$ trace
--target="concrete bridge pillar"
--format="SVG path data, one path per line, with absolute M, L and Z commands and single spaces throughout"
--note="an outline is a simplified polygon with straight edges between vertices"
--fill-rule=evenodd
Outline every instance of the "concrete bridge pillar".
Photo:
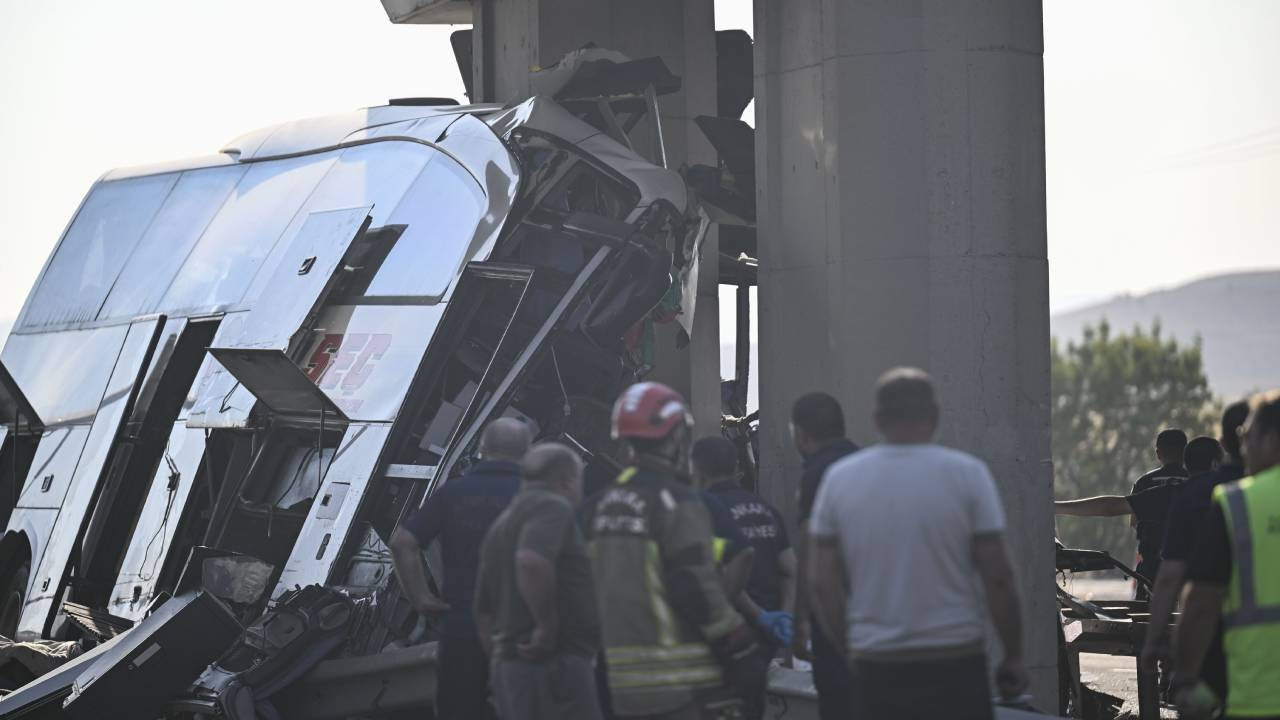
M 944 410 L 941 441 L 984 458 L 1000 484 L 1009 517 L 1009 540 L 1023 591 L 1027 656 L 1041 705 L 1054 708 L 1056 674 L 1049 409 L 1049 329 L 1045 199 L 1042 18 L 1039 0 L 755 0 L 755 50 L 760 281 L 759 300 L 763 473 L 766 495 L 782 507 L 793 508 L 799 465 L 788 434 L 789 403 L 803 392 L 822 389 L 837 395 L 846 409 L 852 438 L 863 444 L 877 440 L 871 418 L 873 382 L 881 372 L 895 365 L 919 365 L 937 378 Z

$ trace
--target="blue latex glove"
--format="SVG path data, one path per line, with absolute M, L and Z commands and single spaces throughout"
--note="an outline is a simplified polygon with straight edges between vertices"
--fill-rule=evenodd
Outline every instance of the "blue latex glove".
M 762 611 L 757 619 L 758 625 L 770 634 L 776 643 L 781 647 L 790 647 L 793 637 L 793 615 L 784 611 Z

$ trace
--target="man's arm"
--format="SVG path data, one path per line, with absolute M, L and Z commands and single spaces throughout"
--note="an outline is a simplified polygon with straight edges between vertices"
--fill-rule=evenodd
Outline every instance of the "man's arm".
M 1149 603 L 1150 616 L 1148 621 L 1141 661 L 1152 666 L 1157 660 L 1168 656 L 1168 628 L 1176 602 L 1181 591 L 1186 569 L 1186 561 L 1165 559 L 1161 564 L 1154 582 Z
M 708 642 L 716 643 L 742 625 L 742 619 L 731 605 L 718 572 L 715 566 L 710 518 L 707 508 L 699 497 L 680 498 L 663 522 L 660 533 L 664 570 L 669 599 L 674 609 L 684 617 L 685 621 L 698 628 Z
M 1025 692 L 1029 680 L 1024 666 L 1022 654 L 1023 648 L 1021 614 L 1019 594 L 1001 533 L 988 532 L 975 535 L 971 543 L 971 553 L 974 566 L 982 580 L 989 612 L 1004 650 L 1004 657 L 997 670 L 997 686 L 1004 698 L 1014 698 Z
M 1183 611 L 1176 630 L 1175 647 L 1175 678 L 1181 688 L 1191 685 L 1199 678 L 1201 667 L 1220 617 L 1222 604 L 1226 594 L 1225 586 L 1207 583 L 1191 581 L 1183 594 Z
M 796 554 L 793 548 L 789 547 L 778 553 L 779 584 L 781 595 L 781 609 L 785 612 L 795 614 L 796 598 L 797 594 L 796 590 L 797 560 Z
M 557 603 L 557 577 L 555 563 L 536 551 L 529 549 L 518 549 L 515 556 L 515 572 L 517 589 L 529 609 L 535 623 L 535 628 L 531 637 L 517 648 L 520 653 L 530 659 L 536 659 L 554 651 L 559 629 L 559 621 Z
M 390 539 L 389 546 L 396 575 L 403 591 L 410 602 L 420 614 L 426 615 L 440 613 L 450 609 L 449 605 L 442 600 L 431 591 L 422 557 L 423 549 L 415 535 L 403 527 L 396 527 Z
M 517 651 L 526 658 L 536 659 L 554 652 L 558 643 L 559 626 L 556 559 L 560 556 L 570 533 L 577 533 L 573 509 L 567 501 L 559 499 L 541 504 L 521 528 L 517 539 L 514 566 L 517 590 L 528 608 L 536 626 L 529 639 L 518 646 Z
M 812 661 L 813 657 L 808 645 L 811 633 L 810 620 L 811 612 L 809 594 L 808 567 L 810 562 L 808 549 L 810 544 L 809 531 L 809 524 L 807 520 L 801 522 L 793 544 L 796 557 L 796 564 L 794 608 L 794 630 L 792 648 L 793 655 L 801 660 Z
M 812 601 L 811 611 L 820 631 L 825 633 L 842 655 L 845 653 L 847 594 L 844 568 L 837 536 L 811 536 L 809 540 L 810 558 L 808 573 L 810 597 Z
M 754 548 L 748 546 L 738 552 L 727 562 L 721 567 L 721 576 L 727 598 L 738 598 L 745 595 L 745 589 L 749 580 L 754 560 Z
M 749 620 L 753 620 L 760 617 L 763 611 L 744 590 L 733 597 L 733 605 L 743 617 Z
M 1132 513 L 1132 508 L 1125 496 L 1107 495 L 1075 500 L 1055 501 L 1055 514 L 1060 515 L 1105 517 L 1127 515 Z

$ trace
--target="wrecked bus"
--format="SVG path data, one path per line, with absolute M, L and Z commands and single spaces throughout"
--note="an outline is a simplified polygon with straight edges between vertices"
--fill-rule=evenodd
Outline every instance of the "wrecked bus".
M 636 339 L 655 306 L 695 279 L 698 249 L 709 224 L 680 175 L 635 153 L 606 101 L 586 103 L 590 113 L 607 112 L 614 132 L 603 131 L 556 100 L 539 96 L 509 108 L 411 101 L 273 127 L 243 136 L 209 158 L 106 173 L 89 191 L 35 283 L 0 357 L 0 522 L 0 636 L 25 640 L 97 636 L 108 643 L 168 599 L 209 581 L 210 559 L 234 558 L 235 587 L 220 596 L 241 625 L 249 625 L 279 598 L 311 585 L 338 588 L 375 616 L 348 655 L 413 645 L 428 633 L 392 583 L 385 538 L 430 491 L 470 463 L 480 427 L 499 415 L 522 417 L 539 437 L 575 446 L 588 462 L 588 476 L 609 477 L 617 470 L 608 433 L 609 400 L 649 368 Z M 652 87 L 637 112 L 656 111 Z

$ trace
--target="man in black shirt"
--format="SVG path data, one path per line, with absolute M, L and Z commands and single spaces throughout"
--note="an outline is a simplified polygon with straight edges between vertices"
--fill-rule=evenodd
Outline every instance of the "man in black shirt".
M 1155 446 L 1155 455 L 1161 466 L 1148 472 L 1136 480 L 1130 494 L 1136 495 L 1150 489 L 1167 485 L 1178 485 L 1188 476 L 1183 460 L 1188 441 L 1185 431 L 1175 428 L 1161 431 L 1157 436 Z M 1138 542 L 1138 555 L 1137 572 L 1149 580 L 1154 579 L 1158 572 L 1160 560 L 1160 547 L 1163 541 L 1164 523 L 1170 506 L 1167 502 L 1159 507 L 1159 513 L 1150 513 L 1145 516 L 1135 514 L 1134 524 Z M 1139 586 L 1136 599 L 1142 600 L 1149 599 L 1146 589 Z
M 845 638 L 828 638 L 820 631 L 811 633 L 810 605 L 806 578 L 808 523 L 819 486 L 827 469 L 837 461 L 858 450 L 857 446 L 846 438 L 843 410 L 836 399 L 827 393 L 816 392 L 800 397 L 792 407 L 791 430 L 795 446 L 804 460 L 798 499 L 798 530 L 795 543 L 797 562 L 795 621 L 792 648 L 796 657 L 812 661 L 814 681 L 819 697 L 819 715 L 822 720 L 845 720 L 853 715 L 855 688 L 841 651 Z M 811 639 L 812 653 L 808 649 Z
M 1133 485 L 1131 494 L 1136 494 L 1148 489 L 1187 478 L 1187 471 L 1184 465 L 1184 458 L 1188 440 L 1185 432 L 1177 428 L 1162 430 L 1157 436 L 1155 446 L 1155 455 L 1161 466 L 1142 475 Z
M 1182 590 L 1188 560 L 1210 506 L 1212 492 L 1217 485 L 1242 479 L 1244 470 L 1241 454 L 1239 431 L 1248 416 L 1248 403 L 1236 402 L 1226 408 L 1221 419 L 1219 465 L 1213 471 L 1205 471 L 1200 445 L 1208 438 L 1197 438 L 1188 445 L 1185 462 L 1191 477 L 1179 488 L 1168 516 L 1161 554 L 1162 560 L 1153 586 L 1150 608 L 1151 615 L 1140 661 L 1149 666 L 1169 657 L 1168 628 L 1174 607 Z M 1203 679 L 1219 698 L 1227 697 L 1226 668 L 1222 645 L 1222 630 L 1219 626 L 1210 645 L 1202 671 Z
M 765 654 L 771 658 L 779 646 L 789 647 L 792 635 L 796 561 L 785 526 L 779 513 L 759 496 L 738 484 L 736 447 L 720 435 L 699 439 L 691 449 L 692 472 L 699 487 L 719 500 L 747 543 L 755 550 L 750 576 L 747 582 L 745 596 L 735 603 L 740 611 L 756 626 Z
M 486 532 L 515 496 L 522 482 L 518 463 L 530 445 L 528 426 L 518 420 L 504 417 L 486 426 L 480 441 L 480 460 L 464 476 L 453 478 L 426 499 L 425 505 L 393 532 L 389 545 L 397 577 L 408 599 L 423 616 L 443 616 L 440 633 L 436 715 L 441 720 L 483 718 L 489 715 L 487 708 L 489 663 L 481 648 L 471 612 L 481 544 Z M 444 576 L 442 600 L 430 590 L 421 553 L 436 539 L 440 539 Z
M 1181 479 L 1151 486 L 1140 492 L 1125 496 L 1109 495 L 1073 500 L 1055 501 L 1055 513 L 1059 515 L 1101 517 L 1132 515 L 1137 523 L 1139 553 L 1143 559 L 1136 571 L 1149 581 L 1153 578 L 1152 573 L 1158 571 L 1160 547 L 1164 537 L 1165 521 L 1178 488 Z M 1206 438 L 1216 445 L 1212 438 Z

